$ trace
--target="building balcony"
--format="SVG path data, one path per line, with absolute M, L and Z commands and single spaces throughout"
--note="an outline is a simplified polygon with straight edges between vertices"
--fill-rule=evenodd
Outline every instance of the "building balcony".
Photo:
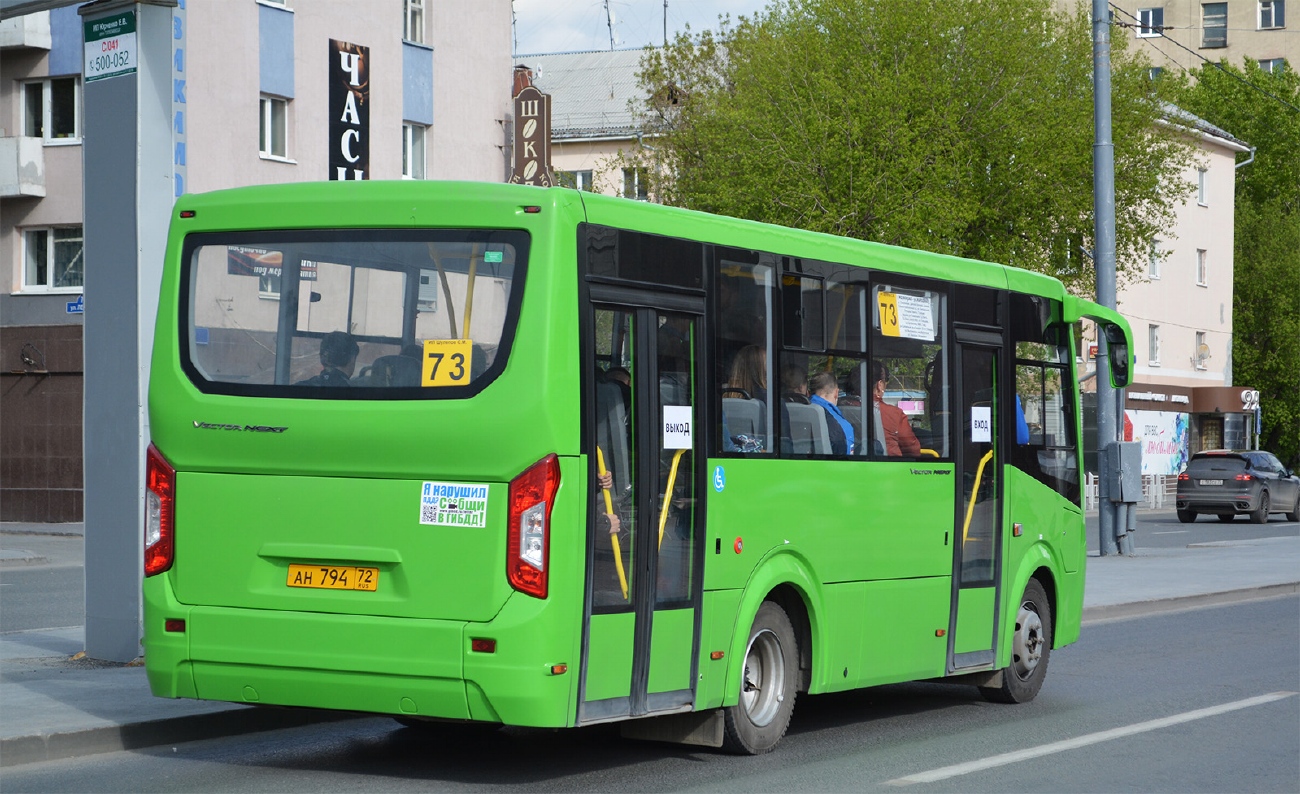
M 27 49 L 51 49 L 52 43 L 49 11 L 45 11 L 16 16 L 0 21 L 0 50 Z
M 45 177 L 44 148 L 43 139 L 36 137 L 2 137 L 0 141 L 0 198 L 28 197 L 42 197 L 46 196 Z

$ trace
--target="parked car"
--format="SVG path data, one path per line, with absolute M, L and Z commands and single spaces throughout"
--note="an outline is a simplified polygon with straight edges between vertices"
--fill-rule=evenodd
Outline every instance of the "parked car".
M 1178 479 L 1176 502 L 1177 516 L 1182 523 L 1192 523 L 1198 514 L 1214 514 L 1222 522 L 1232 521 L 1237 514 L 1247 513 L 1254 524 L 1266 523 L 1271 512 L 1284 512 L 1289 521 L 1300 521 L 1300 479 L 1271 453 L 1260 451 L 1213 450 L 1195 453 Z

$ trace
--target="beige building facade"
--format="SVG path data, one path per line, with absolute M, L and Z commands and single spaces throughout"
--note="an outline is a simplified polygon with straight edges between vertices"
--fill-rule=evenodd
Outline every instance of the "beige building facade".
M 1291 18 L 1300 11 L 1292 0 L 1219 0 L 1213 3 L 1202 0 L 1115 0 L 1112 4 L 1114 22 L 1120 25 L 1148 57 L 1154 68 L 1180 70 L 1200 67 L 1207 60 L 1214 62 L 1225 60 L 1240 66 L 1247 57 L 1259 62 L 1267 70 L 1280 68 L 1285 60 L 1294 69 L 1300 66 L 1300 18 Z
M 174 9 L 174 183 L 177 192 L 202 192 L 245 185 L 322 180 L 338 176 L 335 162 L 342 151 L 351 165 L 346 178 L 504 181 L 508 171 L 511 73 L 511 11 L 508 3 L 441 0 L 190 0 Z M 0 21 L 0 402 L 0 521 L 80 521 L 82 510 L 82 311 L 106 310 L 83 293 L 85 267 L 95 268 L 95 252 L 83 250 L 82 139 L 94 133 L 95 119 L 83 118 L 84 28 L 74 5 Z M 340 58 L 339 42 L 355 53 L 365 91 L 357 132 L 341 141 L 330 108 L 330 88 Z
M 1128 439 L 1144 442 L 1144 474 L 1174 475 L 1180 472 L 1190 454 L 1205 449 L 1246 446 L 1252 443 L 1257 391 L 1233 383 L 1233 311 L 1235 175 L 1238 167 L 1249 167 L 1249 144 L 1193 116 L 1171 108 L 1168 122 L 1184 130 L 1200 149 L 1197 165 L 1185 172 L 1192 194 L 1180 205 L 1174 227 L 1153 241 L 1145 272 L 1119 287 L 1116 306 L 1132 325 L 1135 347 L 1134 383 L 1126 391 L 1125 432 Z

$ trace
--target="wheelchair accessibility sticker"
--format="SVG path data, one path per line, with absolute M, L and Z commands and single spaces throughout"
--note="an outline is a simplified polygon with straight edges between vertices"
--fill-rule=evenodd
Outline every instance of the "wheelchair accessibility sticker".
M 722 464 L 715 467 L 712 480 L 715 491 L 720 492 L 724 490 L 726 484 L 725 472 Z

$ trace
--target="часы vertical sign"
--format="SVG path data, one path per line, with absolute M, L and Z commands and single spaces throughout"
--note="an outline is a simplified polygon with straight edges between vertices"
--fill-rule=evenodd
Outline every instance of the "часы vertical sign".
M 84 81 L 89 82 L 136 72 L 138 59 L 136 27 L 136 16 L 134 10 L 130 10 L 84 22 Z
M 369 140 L 369 94 L 368 71 L 369 47 L 330 39 L 329 44 L 329 180 L 362 180 L 368 178 Z

